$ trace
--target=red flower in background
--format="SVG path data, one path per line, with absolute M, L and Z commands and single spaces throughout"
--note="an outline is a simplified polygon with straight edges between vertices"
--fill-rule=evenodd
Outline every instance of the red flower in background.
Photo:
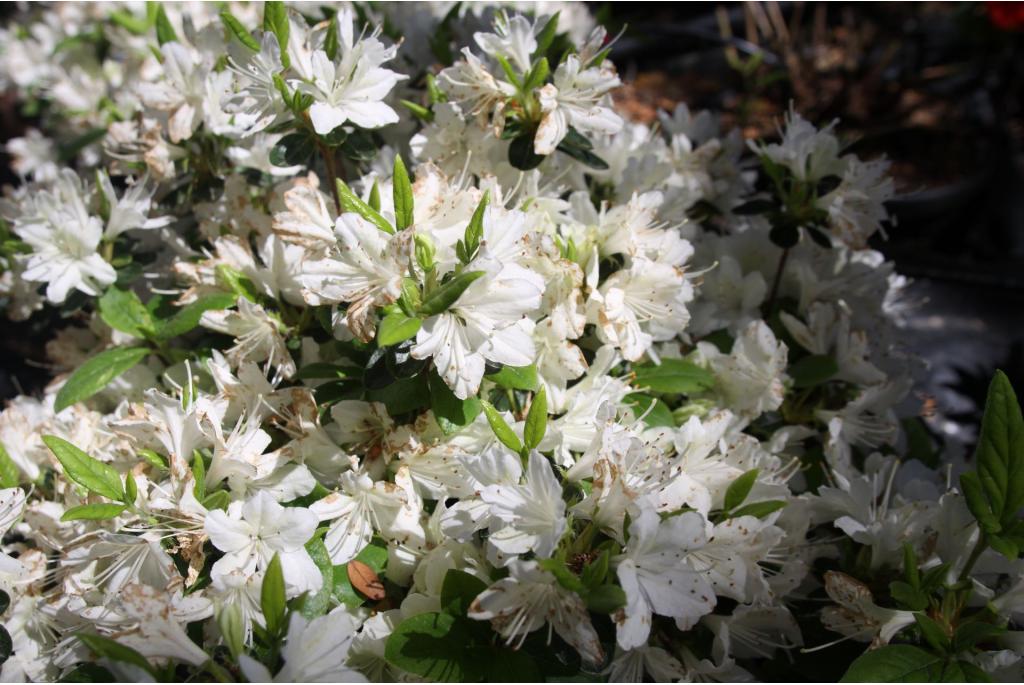
M 1024 2 L 1008 1 L 990 1 L 985 3 L 988 14 L 991 21 L 997 28 L 1008 31 L 1017 31 L 1024 30 Z

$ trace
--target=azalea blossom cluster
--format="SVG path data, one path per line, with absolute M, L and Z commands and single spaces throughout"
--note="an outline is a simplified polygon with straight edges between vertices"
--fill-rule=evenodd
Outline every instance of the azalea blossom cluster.
M 0 295 L 11 320 L 49 317 L 58 322 L 45 346 L 55 376 L 41 396 L 16 396 L 0 414 L 0 587 L 3 591 L 3 681 L 213 679 L 221 681 L 535 680 L 581 676 L 618 681 L 746 680 L 772 677 L 764 668 L 775 657 L 852 641 L 868 656 L 902 648 L 946 678 L 1020 678 L 1023 670 L 1022 494 L 979 478 L 917 418 L 900 419 L 919 362 L 899 344 L 905 282 L 867 241 L 894 223 L 884 204 L 894 194 L 886 160 L 862 160 L 844 150 L 836 132 L 789 113 L 775 141 L 745 141 L 711 114 L 680 106 L 650 126 L 626 121 L 614 107 L 613 40 L 577 5 L 398 4 L 59 4 L 24 7 L 0 37 L 0 85 L 15 93 L 35 127 L 6 144 L 12 168 L 23 180 L 0 200 Z M 1013 394 L 994 384 L 995 407 Z

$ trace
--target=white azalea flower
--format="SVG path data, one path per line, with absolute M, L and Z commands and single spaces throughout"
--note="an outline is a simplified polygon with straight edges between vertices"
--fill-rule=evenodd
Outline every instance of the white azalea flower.
M 19 488 L 15 487 L 0 490 L 0 537 L 6 534 L 9 529 L 20 519 L 24 511 L 26 500 L 25 492 Z M 0 574 L 8 574 L 16 576 L 22 574 L 25 569 L 21 562 L 0 551 Z
M 227 353 L 227 358 L 235 367 L 246 361 L 259 362 L 267 361 L 268 366 L 274 367 L 278 378 L 287 378 L 292 376 L 296 369 L 295 363 L 286 346 L 282 332 L 284 328 L 283 324 L 271 315 L 260 305 L 240 296 L 236 310 L 211 310 L 204 312 L 200 320 L 201 325 L 212 330 L 233 336 L 236 343 Z
M 905 627 L 915 624 L 914 612 L 880 608 L 875 604 L 870 589 L 858 580 L 838 571 L 826 571 L 825 576 L 825 588 L 830 598 L 838 604 L 826 607 L 822 612 L 822 622 L 826 628 L 840 633 L 848 638 L 863 642 L 871 642 L 876 645 L 886 644 Z
M 338 217 L 334 229 L 338 246 L 323 259 L 305 262 L 298 279 L 304 288 L 303 294 L 307 302 L 314 305 L 348 303 L 346 318 L 350 328 L 364 343 L 372 340 L 375 330 L 375 309 L 395 302 L 401 294 L 402 280 L 408 272 L 412 243 L 412 231 L 403 231 L 390 236 L 357 214 L 347 213 Z
M 684 329 L 689 320 L 687 305 L 694 297 L 693 287 L 680 267 L 644 259 L 635 259 L 628 270 L 620 270 L 605 280 L 598 291 L 593 292 L 588 303 L 588 321 L 596 324 L 599 338 L 618 347 L 625 359 L 632 361 L 639 360 L 648 350 L 654 341 L 672 339 Z
M 700 617 L 710 612 L 716 604 L 715 592 L 710 583 L 686 561 L 686 555 L 703 547 L 707 543 L 706 521 L 699 513 L 687 512 L 662 521 L 652 507 L 644 507 L 639 510 L 631 523 L 625 553 L 614 559 L 617 576 L 627 598 L 627 605 L 614 617 L 618 626 L 617 642 L 624 650 L 646 645 L 653 613 L 673 617 L 681 629 L 686 630 L 693 626 Z
M 214 546 L 225 553 L 213 566 L 211 575 L 215 578 L 239 571 L 248 575 L 264 570 L 276 553 L 279 557 L 289 596 L 295 596 L 307 591 L 316 592 L 322 584 L 322 575 L 304 546 L 312 537 L 317 527 L 317 516 L 308 509 L 297 507 L 282 507 L 267 492 L 260 492 L 245 502 L 232 502 L 227 511 L 213 510 L 207 514 L 204 528 Z
M 315 100 L 308 112 L 317 134 L 326 134 L 349 121 L 363 128 L 378 128 L 398 121 L 398 114 L 382 101 L 404 76 L 380 66 L 395 57 L 397 46 L 386 47 L 378 40 L 379 28 L 370 36 L 356 39 L 353 30 L 353 14 L 351 8 L 344 7 L 339 10 L 337 18 L 338 54 L 333 62 L 322 49 L 312 52 L 310 80 L 297 83 L 299 90 L 312 96 Z
M 527 636 L 547 623 L 549 627 L 549 641 L 553 631 L 579 652 L 584 663 L 592 667 L 603 663 L 604 653 L 583 601 L 579 595 L 562 587 L 551 573 L 542 570 L 535 561 L 522 561 L 517 559 L 509 563 L 510 576 L 492 585 L 473 600 L 467 615 L 475 620 L 490 620 L 493 628 L 505 639 L 508 645 L 521 646 Z
M 360 673 L 347 666 L 348 654 L 361 622 L 342 605 L 326 615 L 309 620 L 297 612 L 292 612 L 284 645 L 281 654 L 284 664 L 280 671 L 273 675 L 264 665 L 247 655 L 240 655 L 239 663 L 246 678 L 253 683 L 271 682 L 280 683 L 309 682 L 366 682 L 366 678 Z
M 784 380 L 788 354 L 788 349 L 785 344 L 777 340 L 771 329 L 761 320 L 750 323 L 736 340 L 729 355 L 723 355 L 712 343 L 700 343 L 698 347 L 701 354 L 708 361 L 716 379 L 716 390 L 721 393 L 728 406 L 735 411 L 755 417 L 767 411 L 777 409 L 782 403 L 785 391 Z
M 534 152 L 539 155 L 551 154 L 568 133 L 571 126 L 583 134 L 613 135 L 622 128 L 623 120 L 612 109 L 602 102 L 602 98 L 621 83 L 609 62 L 605 61 L 602 66 L 583 69 L 579 59 L 576 55 L 569 55 L 556 69 L 552 83 L 541 88 L 539 95 L 543 116 L 534 141 Z
M 392 538 L 422 537 L 422 529 L 419 522 L 419 512 L 406 491 L 393 483 L 382 481 L 375 482 L 367 475 L 349 471 L 340 476 L 341 491 L 332 493 L 311 505 L 311 511 L 322 521 L 333 521 L 325 536 L 324 541 L 333 564 L 337 565 L 345 563 L 354 558 L 369 544 L 375 531 Z
M 487 485 L 480 493 L 481 499 L 489 506 L 492 517 L 505 524 L 496 531 L 492 525 L 489 541 L 502 555 L 511 556 L 532 552 L 541 557 L 547 557 L 552 554 L 566 529 L 565 504 L 561 494 L 561 487 L 547 458 L 536 451 L 531 451 L 528 461 L 525 482 L 521 485 Z
M 63 303 L 72 289 L 76 289 L 88 295 L 97 296 L 116 279 L 114 268 L 97 251 L 103 232 L 102 221 L 89 213 L 86 191 L 79 176 L 69 169 L 63 169 L 55 182 L 52 191 L 42 190 L 27 199 L 22 214 L 14 219 L 14 230 L 32 249 L 22 274 L 24 280 L 47 283 L 46 295 L 48 300 L 55 304 Z
M 537 48 L 536 34 L 543 25 L 539 22 L 533 23 L 523 15 L 516 14 L 511 17 L 504 11 L 499 11 L 494 20 L 494 33 L 486 32 L 478 32 L 474 34 L 474 39 L 481 50 L 494 57 L 504 57 L 522 73 L 526 73 L 532 66 L 530 58 Z
M 534 322 L 525 315 L 539 307 L 544 285 L 542 280 L 534 271 L 512 264 L 504 265 L 482 256 L 466 266 L 467 271 L 485 270 L 485 275 L 472 282 L 446 312 L 426 319 L 416 337 L 416 343 L 411 352 L 413 357 L 419 359 L 432 358 L 439 374 L 458 398 L 464 399 L 477 393 L 487 360 L 515 367 L 526 366 L 534 362 L 535 350 L 532 338 Z

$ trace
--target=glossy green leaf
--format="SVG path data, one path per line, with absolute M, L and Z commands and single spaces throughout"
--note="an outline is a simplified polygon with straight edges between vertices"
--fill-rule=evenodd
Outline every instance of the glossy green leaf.
M 20 481 L 20 470 L 11 458 L 3 444 L 4 443 L 0 443 L 0 488 L 6 489 L 7 488 L 16 487 Z
M 725 510 L 730 511 L 740 506 L 747 498 L 756 481 L 759 472 L 756 468 L 747 471 L 735 479 L 727 488 L 724 498 L 724 506 Z
M 455 616 L 465 616 L 474 599 L 488 587 L 487 583 L 472 575 L 458 569 L 449 569 L 446 574 L 443 581 L 441 592 L 441 605 L 444 611 Z
M 115 330 L 121 331 L 138 338 L 144 338 L 154 333 L 155 325 L 152 315 L 133 291 L 110 287 L 98 301 L 98 307 L 100 315 L 104 322 Z
M 877 649 L 867 651 L 852 663 L 842 678 L 840 682 L 935 682 L 941 673 L 944 658 L 917 647 L 906 645 L 885 645 Z
M 413 192 L 408 172 L 400 155 L 396 155 L 393 170 L 393 196 L 395 212 L 395 226 L 396 230 L 402 230 L 412 225 L 414 220 Z
M 341 179 L 337 179 L 336 183 L 339 198 L 343 212 L 350 212 L 358 214 L 384 232 L 390 234 L 395 233 L 395 228 L 378 212 L 356 195 Z
M 60 521 L 88 520 L 106 520 L 111 519 L 117 516 L 127 509 L 126 505 L 117 503 L 94 503 L 73 507 L 65 511 Z
M 121 477 L 114 468 L 93 458 L 66 440 L 52 435 L 43 435 L 42 440 L 60 462 L 67 477 L 90 491 L 113 500 L 123 500 L 124 493 Z
M 150 349 L 142 347 L 119 347 L 107 350 L 89 359 L 75 370 L 58 392 L 55 400 L 54 411 L 59 412 L 76 403 L 87 399 L 107 386 L 112 380 L 137 364 L 149 354 Z
M 642 418 L 645 425 L 649 427 L 675 427 L 676 425 L 672 412 L 668 407 L 666 403 L 654 397 L 641 393 L 631 393 L 623 398 L 624 403 L 631 406 L 635 415 Z
M 714 377 L 709 371 L 687 360 L 670 358 L 662 360 L 660 364 L 644 364 L 634 366 L 635 377 L 633 383 L 635 387 L 642 389 L 648 389 L 653 392 L 671 394 L 692 394 L 704 391 L 712 387 L 714 382 Z
M 536 391 L 539 386 L 539 381 L 536 366 L 532 364 L 531 365 L 522 367 L 516 367 L 504 366 L 497 373 L 486 375 L 485 378 L 504 388 L 532 391 Z
M 281 563 L 279 555 L 275 554 L 268 566 L 265 573 L 261 590 L 261 608 L 264 616 L 266 629 L 272 635 L 281 635 L 286 625 L 287 606 L 286 602 L 285 585 Z
M 543 439 L 546 432 L 548 419 L 546 390 L 542 387 L 539 392 L 535 394 L 525 421 L 523 441 L 526 449 L 532 450 L 537 448 Z
M 227 309 L 237 304 L 237 296 L 232 293 L 223 293 L 203 297 L 177 310 L 176 313 L 157 327 L 157 340 L 164 341 L 185 334 L 197 327 L 204 312 Z
M 176 32 L 167 15 L 163 6 L 161 4 L 157 11 L 155 22 L 156 35 L 158 42 L 161 46 L 169 42 L 173 42 L 178 40 Z
M 488 402 L 482 400 L 482 406 L 489 424 L 493 432 L 500 442 L 511 450 L 517 453 L 521 452 L 523 448 L 522 443 L 519 438 L 497 410 Z
M 414 337 L 422 325 L 422 320 L 417 317 L 410 317 L 399 311 L 386 316 L 380 322 L 377 333 L 377 342 L 379 346 L 384 347 L 392 346 Z
M 465 400 L 460 400 L 436 373 L 431 372 L 428 380 L 431 399 L 431 408 L 436 421 L 445 434 L 450 434 L 470 425 L 482 409 L 481 401 L 475 397 L 470 397 Z
M 256 52 L 260 51 L 260 44 L 233 14 L 227 10 L 222 10 L 220 14 L 220 18 L 222 22 L 232 35 L 236 37 L 242 45 Z
M 834 358 L 828 355 L 809 355 L 801 359 L 789 367 L 788 374 L 792 377 L 795 388 L 805 388 L 814 387 L 823 383 L 835 376 L 839 371 L 838 365 Z
M 472 283 L 484 275 L 485 271 L 472 271 L 462 273 L 456 276 L 426 297 L 423 302 L 421 309 L 421 314 L 426 317 L 442 313 L 448 310 L 458 299 Z
M 419 614 L 406 619 L 399 624 L 387 639 L 385 649 L 385 657 L 389 663 L 400 669 L 435 682 L 469 682 L 475 680 L 467 667 L 466 646 L 471 640 L 464 620 L 443 612 Z
M 783 508 L 786 506 L 786 502 L 782 500 L 766 500 L 745 505 L 731 512 L 730 518 L 738 518 L 742 516 L 752 516 L 758 518 L 762 518 Z

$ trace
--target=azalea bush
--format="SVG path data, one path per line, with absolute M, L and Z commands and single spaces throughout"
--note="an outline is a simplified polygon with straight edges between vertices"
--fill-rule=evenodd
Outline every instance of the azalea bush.
M 709 112 L 665 111 L 653 127 L 628 122 L 616 112 L 612 40 L 577 4 L 509 9 L 473 4 L 53 4 L 22 7 L 0 37 L 0 80 L 35 126 L 7 144 L 11 168 L 21 179 L 0 204 L 0 291 L 9 318 L 52 320 L 44 345 L 54 376 L 43 394 L 13 397 L 0 416 L 1 656 L 3 681 L 440 681 L 849 679 L 1009 680 L 1022 678 L 1024 424 L 1006 376 L 994 378 L 976 454 L 947 441 L 913 413 L 912 374 L 923 366 L 900 344 L 905 282 L 867 241 L 890 226 L 888 162 L 848 154 L 834 129 L 789 113 L 774 141 L 745 141 Z

